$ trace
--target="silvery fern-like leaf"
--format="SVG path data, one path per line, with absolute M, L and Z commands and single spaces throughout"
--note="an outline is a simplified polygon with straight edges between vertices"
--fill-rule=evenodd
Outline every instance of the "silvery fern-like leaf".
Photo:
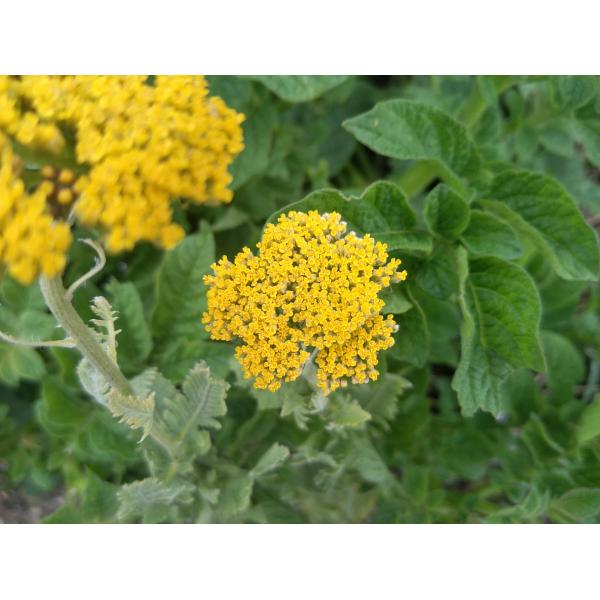
M 107 394 L 108 406 L 112 413 L 123 422 L 133 428 L 138 428 L 143 430 L 142 440 L 150 434 L 153 426 L 154 418 L 155 397 L 153 392 L 145 396 L 126 396 L 113 389 Z
M 108 355 L 116 362 L 117 358 L 117 341 L 116 339 L 121 330 L 116 330 L 115 323 L 118 318 L 117 314 L 113 309 L 107 299 L 101 296 L 98 296 L 92 299 L 91 309 L 98 318 L 90 321 L 97 327 L 105 330 L 102 332 L 97 332 L 97 335 L 104 344 Z
M 108 400 L 107 396 L 110 390 L 110 386 L 106 380 L 87 359 L 82 359 L 77 366 L 77 374 L 82 385 L 86 392 L 90 395 L 98 402 L 103 405 L 108 405 Z
M 117 494 L 119 502 L 118 518 L 122 521 L 129 521 L 139 518 L 145 523 L 154 523 L 172 519 L 173 512 L 175 503 L 186 504 L 192 501 L 194 486 L 188 482 L 174 481 L 169 483 L 163 482 L 155 478 L 148 478 L 134 483 L 124 485 Z
M 211 443 L 206 431 L 199 431 L 200 427 L 221 428 L 216 418 L 226 414 L 225 398 L 229 385 L 223 380 L 212 377 L 209 368 L 204 362 L 200 362 L 190 372 L 186 378 L 182 387 L 183 394 L 158 373 L 152 388 L 157 392 L 157 412 L 155 422 L 155 428 L 170 439 L 172 447 L 180 459 L 182 455 L 205 452 Z

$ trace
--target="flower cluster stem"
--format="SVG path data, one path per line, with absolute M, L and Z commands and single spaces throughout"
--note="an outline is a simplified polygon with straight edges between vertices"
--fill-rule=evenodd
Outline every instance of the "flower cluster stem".
M 48 307 L 58 322 L 84 357 L 98 370 L 111 386 L 127 397 L 135 394 L 133 389 L 115 362 L 111 359 L 94 333 L 83 321 L 72 305 L 60 278 L 50 278 L 41 277 L 39 281 L 41 290 Z

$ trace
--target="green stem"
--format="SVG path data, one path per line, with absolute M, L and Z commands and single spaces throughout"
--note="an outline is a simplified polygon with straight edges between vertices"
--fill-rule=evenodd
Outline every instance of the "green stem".
M 110 385 L 124 395 L 129 396 L 135 395 L 131 386 L 117 365 L 108 355 L 94 333 L 83 321 L 67 298 L 67 293 L 59 277 L 50 279 L 41 276 L 39 281 L 41 290 L 48 307 L 60 325 L 71 338 L 81 353 L 102 375 Z

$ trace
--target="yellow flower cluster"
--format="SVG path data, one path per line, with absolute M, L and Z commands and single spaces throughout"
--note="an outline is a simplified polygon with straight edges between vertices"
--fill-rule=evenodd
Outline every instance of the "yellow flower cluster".
M 51 276 L 62 271 L 71 237 L 64 219 L 70 211 L 82 225 L 100 228 L 104 233 L 107 250 L 117 252 L 132 249 L 137 242 L 148 241 L 167 249 L 173 246 L 184 236 L 183 228 L 173 222 L 172 201 L 179 198 L 197 203 L 230 201 L 232 196 L 228 166 L 243 147 L 241 123 L 245 117 L 231 109 L 218 97 L 209 97 L 206 81 L 202 76 L 159 76 L 153 79 L 143 76 L 0 76 L 0 259 L 21 282 L 29 283 L 40 273 Z M 30 150 L 56 154 L 62 152 L 66 145 L 62 130 L 74 134 L 75 158 L 84 174 L 79 177 L 71 170 L 58 171 L 49 165 L 42 170 L 44 180 L 30 196 L 14 169 L 17 159 L 15 151 Z
M 44 184 L 40 185 L 31 195 L 26 192 L 24 182 L 17 176 L 18 162 L 15 158 L 10 143 L 0 136 L 0 263 L 4 264 L 13 277 L 24 284 L 30 284 L 40 273 L 47 277 L 53 277 L 61 273 L 64 268 L 67 251 L 71 243 L 71 234 L 69 226 L 65 223 L 54 219 L 48 208 L 47 198 L 51 188 Z
M 52 120 L 42 118 L 36 111 L 23 107 L 28 105 L 24 101 L 21 88 L 22 82 L 20 78 L 0 75 L 0 130 L 9 135 L 22 145 L 52 152 L 59 152 L 63 149 L 65 142 L 60 130 Z
M 24 76 L 18 81 L 19 91 L 43 121 L 66 123 L 76 130 L 76 160 L 91 167 L 89 173 L 78 180 L 77 189 L 81 196 L 75 207 L 75 215 L 85 226 L 100 227 L 106 232 L 106 247 L 113 252 L 129 250 L 139 241 L 149 241 L 166 248 L 172 247 L 184 236 L 184 230 L 172 221 L 171 200 L 182 197 L 197 203 L 230 201 L 233 195 L 228 188 L 231 178 L 227 170 L 234 157 L 243 149 L 241 123 L 244 117 L 228 107 L 220 98 L 208 96 L 207 84 L 203 76 L 158 76 L 151 82 L 144 76 Z
M 391 315 L 386 318 L 379 314 L 385 303 L 377 296 L 383 288 L 406 278 L 406 271 L 398 271 L 400 259 L 387 260 L 386 245 L 375 241 L 368 234 L 361 238 L 353 232 L 346 233 L 347 227 L 338 213 L 323 214 L 313 211 L 308 213 L 290 212 L 266 227 L 256 256 L 247 247 L 231 262 L 225 257 L 211 266 L 215 274 L 204 277 L 208 288 L 208 309 L 202 318 L 213 339 L 228 341 L 238 337 L 242 343 L 235 351 L 247 377 L 253 377 L 257 388 L 276 391 L 283 382 L 297 379 L 314 352 L 318 386 L 325 394 L 351 383 L 364 383 L 377 378 L 378 352 L 393 345 L 392 334 L 396 327 Z

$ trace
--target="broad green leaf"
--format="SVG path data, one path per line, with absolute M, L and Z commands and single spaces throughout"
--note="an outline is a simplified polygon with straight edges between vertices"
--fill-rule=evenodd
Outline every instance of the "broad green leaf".
M 298 76 L 294 75 L 287 76 L 271 75 L 266 75 L 262 76 L 252 76 L 250 78 L 260 82 L 279 97 L 288 102 L 295 103 L 306 102 L 317 98 L 326 92 L 344 83 L 350 77 L 345 75 L 339 76 L 328 76 L 318 75 L 312 76 L 302 75 Z
M 402 99 L 381 102 L 368 112 L 343 122 L 343 126 L 361 142 L 379 154 L 393 158 L 404 160 L 435 160 L 456 176 L 467 177 L 476 173 L 479 167 L 479 159 L 476 148 L 465 127 L 443 112 L 430 106 Z
M 139 369 L 150 354 L 152 347 L 152 338 L 150 329 L 144 315 L 144 307 L 139 293 L 135 285 L 129 282 L 123 283 L 114 280 L 106 287 L 111 296 L 112 306 L 118 315 L 118 325 L 120 332 L 118 338 L 117 353 L 119 365 L 127 371 Z
M 489 192 L 489 197 L 494 201 L 493 208 L 499 210 L 510 219 L 512 215 L 518 224 L 529 233 L 548 257 L 558 275 L 567 280 L 597 280 L 600 267 L 600 257 L 597 237 L 594 231 L 585 221 L 575 203 L 564 188 L 555 180 L 543 174 L 516 170 L 502 173 L 495 178 Z
M 209 271 L 214 259 L 214 240 L 207 227 L 203 227 L 199 233 L 186 237 L 178 246 L 166 253 L 157 276 L 157 285 L 156 302 L 152 318 L 153 333 L 156 339 L 164 340 L 176 337 L 191 337 L 203 335 L 204 331 L 201 321 L 201 316 L 206 307 L 205 288 L 203 278 Z
M 597 438 L 600 434 L 600 394 L 596 394 L 594 400 L 584 411 L 581 416 L 577 430 L 577 437 L 580 444 L 585 444 Z
M 394 336 L 395 342 L 390 351 L 393 357 L 398 360 L 412 364 L 419 367 L 424 365 L 429 355 L 429 351 L 430 339 L 425 316 L 421 307 L 413 298 L 407 290 L 410 301 L 413 305 L 413 308 L 406 312 L 396 316 L 395 320 L 399 327 L 399 331 Z
M 414 210 L 409 204 L 404 194 L 398 186 L 391 182 L 385 181 L 380 181 L 374 183 L 365 189 L 360 198 L 361 201 L 374 207 L 385 219 L 387 223 L 387 229 L 392 230 L 404 230 L 413 228 L 417 223 L 416 214 Z
M 466 228 L 469 222 L 469 207 L 465 200 L 456 192 L 446 185 L 440 184 L 433 189 L 427 196 L 425 201 L 424 214 L 425 223 L 431 232 L 445 237 L 454 238 L 461 234 Z
M 251 472 L 252 477 L 260 477 L 279 468 L 283 464 L 290 454 L 289 449 L 282 445 L 275 442 L 259 460 Z
M 461 236 L 461 241 L 471 254 L 491 256 L 509 260 L 519 257 L 522 253 L 521 244 L 513 228 L 506 222 L 490 213 L 478 210 L 472 210 L 468 226 Z
M 391 231 L 383 233 L 376 233 L 371 236 L 376 240 L 386 244 L 388 252 L 395 251 L 421 255 L 426 254 L 430 254 L 433 248 L 433 241 L 431 236 L 428 232 L 415 230 L 409 231 Z
M 267 223 L 275 223 L 279 216 L 290 211 L 305 212 L 315 210 L 320 213 L 335 212 L 340 213 L 347 224 L 347 231 L 353 231 L 360 235 L 369 234 L 377 241 L 387 244 L 389 252 L 395 250 L 408 252 L 429 253 L 432 248 L 432 238 L 428 232 L 415 230 L 392 231 L 391 226 L 404 222 L 413 227 L 415 216 L 405 200 L 403 195 L 397 186 L 380 182 L 368 188 L 362 197 L 350 200 L 338 191 L 326 189 L 313 192 L 300 201 L 291 204 L 269 216 Z
M 514 368 L 525 367 L 540 370 L 544 370 L 544 361 L 538 338 L 538 332 L 541 314 L 541 307 L 538 293 L 533 282 L 525 271 L 516 265 L 494 258 L 478 258 L 468 261 L 465 250 L 459 250 L 460 303 L 463 315 L 463 323 L 461 329 L 461 357 L 451 385 L 457 393 L 464 415 L 473 415 L 478 408 L 498 415 L 502 407 L 502 384 Z
M 563 75 L 550 77 L 550 89 L 552 98 L 557 107 L 563 110 L 571 110 L 576 109 L 584 105 L 594 97 L 598 88 L 598 78 L 594 76 Z
M 411 309 L 412 305 L 398 285 L 393 285 L 383 290 L 378 296 L 385 302 L 385 305 L 381 312 L 384 314 L 401 314 Z
M 273 106 L 268 104 L 261 104 L 255 111 L 247 115 L 243 125 L 244 149 L 236 158 L 231 167 L 231 173 L 234 178 L 230 188 L 236 190 L 251 178 L 260 174 L 266 170 L 269 164 L 273 135 L 277 119 L 277 114 Z
M 417 284 L 435 298 L 442 299 L 446 299 L 458 289 L 458 282 L 455 250 L 453 246 L 446 244 L 440 243 L 432 254 L 425 259 L 419 267 L 414 277 Z
M 596 517 L 600 512 L 600 488 L 582 488 L 571 489 L 551 504 L 552 508 L 567 516 L 572 520 L 576 522 L 587 522 Z
M 585 367 L 582 356 L 575 346 L 565 337 L 554 332 L 544 331 L 541 336 L 542 345 L 547 365 L 548 394 L 550 399 L 562 403 L 568 401 L 572 396 L 574 386 L 584 378 L 585 372 Z

